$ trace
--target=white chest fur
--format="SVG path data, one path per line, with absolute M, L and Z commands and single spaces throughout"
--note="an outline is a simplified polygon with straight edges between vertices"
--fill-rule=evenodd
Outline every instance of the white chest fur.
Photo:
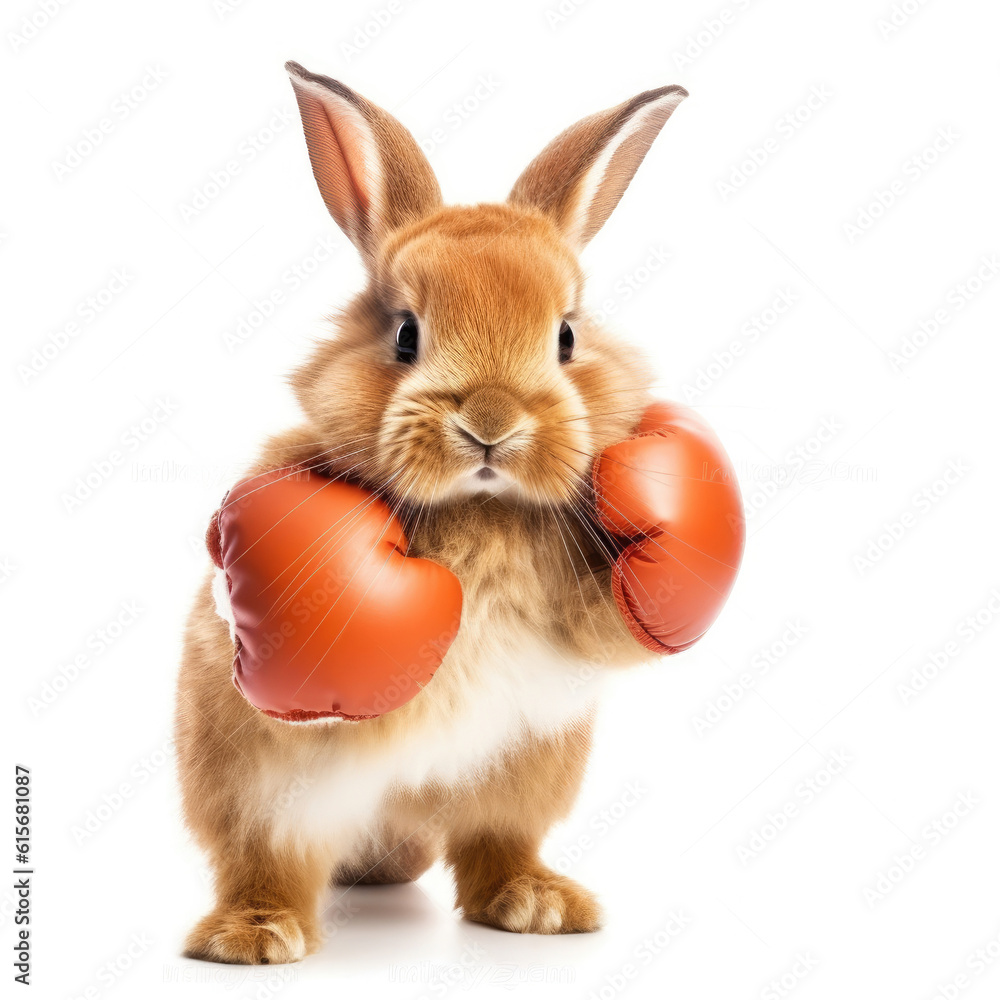
M 462 633 L 430 684 L 418 695 L 420 711 L 374 746 L 352 739 L 344 727 L 366 726 L 362 723 L 336 723 L 330 735 L 349 738 L 331 740 L 330 754 L 322 754 L 284 766 L 273 764 L 261 776 L 262 800 L 284 802 L 272 815 L 273 836 L 280 842 L 323 843 L 345 850 L 373 819 L 384 796 L 395 788 L 416 788 L 430 781 L 450 786 L 476 780 L 505 748 L 515 746 L 529 734 L 554 734 L 590 711 L 601 684 L 583 661 L 571 659 L 521 627 L 496 623 L 486 628 L 464 628 Z

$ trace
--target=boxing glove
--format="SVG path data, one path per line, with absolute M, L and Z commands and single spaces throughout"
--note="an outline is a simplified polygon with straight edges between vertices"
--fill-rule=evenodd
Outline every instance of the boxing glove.
M 235 642 L 233 681 L 250 703 L 270 716 L 295 723 L 333 717 L 355 720 L 379 716 L 410 699 L 429 681 L 458 631 L 462 600 L 460 583 L 453 573 L 433 561 L 407 556 L 407 540 L 396 517 L 384 502 L 361 488 L 302 469 L 284 468 L 246 479 L 231 489 L 209 526 L 207 545 L 215 563 L 224 572 Z
M 607 448 L 594 463 L 593 480 L 597 518 L 603 527 L 622 546 L 612 569 L 612 588 L 617 605 L 634 638 L 648 649 L 660 653 L 673 653 L 688 648 L 704 634 L 719 614 L 734 582 L 744 548 L 745 526 L 741 499 L 734 471 L 718 438 L 695 412 L 678 404 L 658 402 L 647 409 L 633 437 Z

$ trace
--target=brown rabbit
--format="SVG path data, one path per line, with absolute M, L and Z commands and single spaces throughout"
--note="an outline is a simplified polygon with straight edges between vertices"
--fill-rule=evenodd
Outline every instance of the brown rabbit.
M 322 942 L 320 903 L 328 885 L 414 880 L 441 856 L 453 873 L 465 917 L 511 931 L 545 933 L 592 931 L 600 926 L 600 909 L 589 891 L 545 866 L 538 855 L 545 833 L 572 807 L 586 765 L 600 668 L 635 663 L 650 656 L 626 628 L 610 594 L 609 544 L 588 515 L 586 482 L 595 455 L 630 433 L 650 399 L 651 370 L 634 348 L 600 330 L 583 312 L 579 252 L 610 215 L 657 133 L 687 92 L 676 86 L 649 91 L 566 129 L 528 166 L 503 204 L 444 207 L 432 169 L 409 132 L 394 118 L 340 83 L 288 63 L 315 175 L 327 208 L 363 256 L 370 282 L 338 318 L 335 332 L 293 376 L 305 423 L 267 442 L 253 472 L 300 463 L 350 478 L 387 499 L 407 525 L 412 553 L 441 562 L 462 581 L 463 606 L 460 632 L 430 684 L 408 703 L 376 719 L 291 724 L 267 717 L 244 700 L 231 681 L 234 645 L 207 578 L 189 620 L 178 691 L 177 734 L 186 820 L 210 858 L 216 880 L 216 907 L 188 935 L 187 955 L 232 964 L 300 960 Z M 490 469 L 482 469 L 483 450 L 494 453 Z

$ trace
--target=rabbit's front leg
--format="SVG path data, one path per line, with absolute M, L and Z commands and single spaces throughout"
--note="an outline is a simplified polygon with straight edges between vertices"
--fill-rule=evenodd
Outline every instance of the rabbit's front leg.
M 329 852 L 274 835 L 276 810 L 271 793 L 260 783 L 260 760 L 276 758 L 275 736 L 286 735 L 248 705 L 230 681 L 234 649 L 226 625 L 216 612 L 208 576 L 190 616 L 179 685 L 176 735 L 180 773 L 187 824 L 208 854 L 214 874 L 216 906 L 188 935 L 185 953 L 190 957 L 232 964 L 264 964 L 299 960 L 319 945 L 317 906 L 333 864 Z
M 457 901 L 468 919 L 512 932 L 551 934 L 595 931 L 601 926 L 601 910 L 593 895 L 581 885 L 545 866 L 538 858 L 538 844 L 528 840 L 513 839 L 494 831 L 481 831 L 480 835 L 453 847 L 449 854 L 457 885 Z
M 601 908 L 589 890 L 546 866 L 539 857 L 540 846 L 551 825 L 568 814 L 579 788 L 590 746 L 590 726 L 583 720 L 552 739 L 531 739 L 522 749 L 508 754 L 489 778 L 455 808 L 452 828 L 447 838 L 446 859 L 455 876 L 458 903 L 467 919 L 519 933 L 567 933 L 595 931 L 601 926 Z
M 196 925 L 186 940 L 185 957 L 232 964 L 272 964 L 298 961 L 317 949 L 321 942 L 318 919 L 319 898 L 329 876 L 329 870 L 320 853 L 274 849 L 266 836 L 241 837 L 213 854 L 216 888 L 216 908 Z

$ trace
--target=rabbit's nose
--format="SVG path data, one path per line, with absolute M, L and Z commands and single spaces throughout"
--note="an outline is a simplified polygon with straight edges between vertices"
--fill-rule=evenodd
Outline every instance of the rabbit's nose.
M 494 448 L 517 436 L 522 427 L 518 426 L 512 428 L 500 438 L 484 439 L 483 432 L 475 432 L 466 427 L 459 418 L 455 418 L 451 423 L 460 436 L 471 445 L 482 449 L 484 460 L 489 461 Z
M 473 444 L 489 449 L 507 440 L 524 428 L 527 416 L 523 407 L 513 395 L 497 387 L 484 387 L 470 394 L 465 400 L 453 419 L 455 428 L 463 438 Z
M 474 445 L 488 448 L 502 442 L 493 440 L 489 441 L 483 439 L 463 425 L 460 420 L 456 419 L 454 425 L 459 434 L 467 441 Z

